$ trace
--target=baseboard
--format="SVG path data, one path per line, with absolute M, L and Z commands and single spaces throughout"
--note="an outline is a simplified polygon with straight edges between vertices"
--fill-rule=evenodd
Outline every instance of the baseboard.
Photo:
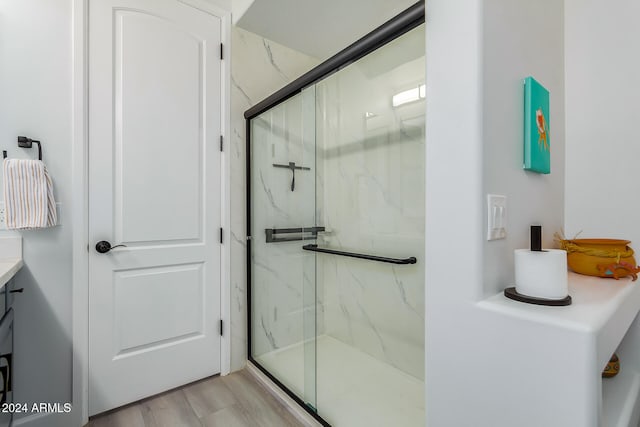
M 74 421 L 72 413 L 40 413 L 34 414 L 25 417 L 14 419 L 13 426 L 16 427 L 67 427 L 72 426 Z
M 247 362 L 246 370 L 251 374 L 262 384 L 266 387 L 268 391 L 280 401 L 289 411 L 292 415 L 306 427 L 322 427 L 322 425 L 316 420 L 295 401 L 274 383 L 263 373 L 250 362 Z

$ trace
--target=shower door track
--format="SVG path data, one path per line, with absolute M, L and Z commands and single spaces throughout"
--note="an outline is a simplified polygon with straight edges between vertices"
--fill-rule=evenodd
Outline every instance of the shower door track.
M 332 426 L 318 414 L 316 409 L 307 404 L 295 393 L 272 374 L 256 360 L 252 356 L 251 276 L 251 184 L 251 126 L 250 121 L 264 112 L 298 94 L 305 88 L 327 77 L 417 27 L 425 22 L 425 1 L 421 0 L 347 47 L 327 60 L 247 110 L 244 114 L 246 121 L 246 228 L 247 232 L 246 243 L 247 303 L 248 360 L 323 426 L 330 427 Z

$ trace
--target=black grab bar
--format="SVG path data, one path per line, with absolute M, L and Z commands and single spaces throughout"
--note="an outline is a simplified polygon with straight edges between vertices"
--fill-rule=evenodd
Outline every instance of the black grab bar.
M 303 245 L 303 250 L 332 254 L 337 255 L 357 258 L 381 262 L 396 264 L 416 264 L 418 260 L 414 257 L 411 257 L 403 259 L 395 258 L 390 258 L 371 255 L 363 254 L 341 251 L 325 248 L 321 248 L 314 244 Z

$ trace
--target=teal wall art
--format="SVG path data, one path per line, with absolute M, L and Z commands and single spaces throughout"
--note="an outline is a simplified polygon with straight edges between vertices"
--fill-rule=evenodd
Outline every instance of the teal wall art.
M 543 174 L 550 174 L 550 145 L 549 122 L 549 91 L 545 88 L 532 77 L 525 78 L 524 133 L 524 169 Z

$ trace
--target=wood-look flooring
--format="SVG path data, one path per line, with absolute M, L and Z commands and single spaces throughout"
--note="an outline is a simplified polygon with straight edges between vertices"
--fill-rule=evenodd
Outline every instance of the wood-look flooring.
M 248 372 L 241 371 L 224 377 L 216 376 L 161 394 L 91 418 L 87 427 L 299 427 L 304 426 Z

